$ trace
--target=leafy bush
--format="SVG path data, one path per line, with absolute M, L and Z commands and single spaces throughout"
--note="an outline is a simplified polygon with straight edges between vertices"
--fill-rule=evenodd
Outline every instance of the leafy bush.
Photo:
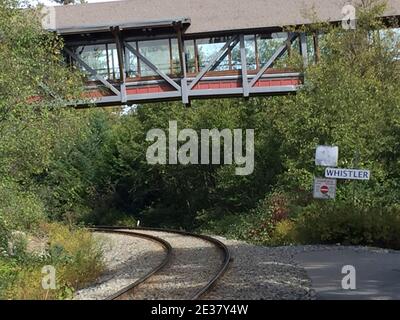
M 47 224 L 42 227 L 40 231 L 46 236 L 48 246 L 45 254 L 40 255 L 26 252 L 17 256 L 13 256 L 0 258 L 0 298 L 5 299 L 61 299 L 72 298 L 74 290 L 82 287 L 94 281 L 101 273 L 104 269 L 101 244 L 93 239 L 91 233 L 85 230 L 76 227 L 72 228 L 59 224 Z M 42 288 L 42 281 L 44 274 L 42 274 L 42 268 L 47 265 L 52 265 L 56 271 L 56 290 L 46 290 Z
M 6 226 L 5 220 L 0 217 L 0 257 L 6 255 L 7 253 L 8 247 L 8 243 L 10 236 L 10 231 Z
M 390 208 L 382 207 L 368 207 L 356 206 L 352 203 L 344 202 L 338 202 L 334 203 L 316 203 L 305 208 L 296 220 L 296 229 L 298 240 L 303 243 L 321 243 L 332 244 L 339 243 L 347 245 L 366 245 L 391 248 L 400 249 L 400 208 L 395 206 Z
M 279 219 L 283 219 L 282 212 L 287 212 L 280 206 L 282 198 L 276 194 L 272 194 L 259 201 L 257 206 L 248 213 L 234 214 L 227 214 L 222 212 L 219 216 L 215 214 L 211 214 L 206 211 L 198 212 L 198 218 L 202 223 L 201 231 L 216 234 L 221 234 L 226 236 L 260 244 L 270 244 L 275 226 Z
M 198 213 L 198 219 L 200 223 L 201 227 L 199 228 L 199 232 L 211 234 L 222 235 L 229 238 L 245 239 L 247 234 L 247 230 L 251 227 L 252 223 L 248 216 L 239 214 L 222 214 L 218 217 L 209 213 L 205 211 L 200 212 L 202 213 Z
M 102 249 L 97 242 L 93 240 L 91 233 L 86 230 L 75 227 L 71 229 L 61 224 L 50 224 L 48 228 L 50 258 L 56 263 L 60 261 L 64 264 L 63 279 L 66 284 L 74 288 L 79 288 L 95 280 L 102 271 L 104 267 L 102 259 Z
M 272 233 L 271 239 L 270 242 L 271 245 L 290 245 L 296 243 L 297 236 L 296 233 L 296 227 L 295 222 L 292 221 L 288 219 L 277 222 Z
M 45 213 L 43 205 L 40 199 L 34 193 L 23 191 L 14 183 L 10 182 L 0 181 L 0 222 L 0 230 L 2 225 L 9 230 L 31 230 L 39 224 L 45 217 Z

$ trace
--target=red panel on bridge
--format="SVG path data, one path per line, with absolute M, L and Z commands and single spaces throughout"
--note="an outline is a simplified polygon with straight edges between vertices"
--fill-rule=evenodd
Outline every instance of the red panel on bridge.
M 202 90 L 214 89 L 237 88 L 243 87 L 241 81 L 235 80 L 224 80 L 220 81 L 214 81 L 202 82 L 196 85 L 192 90 Z M 300 85 L 301 83 L 300 79 L 262 79 L 256 82 L 255 87 L 266 87 L 281 86 Z
M 127 95 L 132 96 L 146 94 L 154 94 L 166 92 L 172 92 L 176 89 L 167 83 L 145 84 L 139 84 L 132 86 L 127 86 L 126 91 Z M 242 88 L 242 82 L 240 78 L 238 79 L 214 80 L 203 80 L 194 86 L 193 91 L 200 90 L 236 89 L 238 88 Z M 302 84 L 301 78 L 290 77 L 282 78 L 268 78 L 270 79 L 263 78 L 257 81 L 254 85 L 254 87 L 262 87 L 266 88 L 270 87 L 289 86 L 297 86 Z M 92 99 L 110 96 L 115 96 L 112 92 L 104 88 L 102 90 L 93 88 L 86 91 L 85 96 L 87 98 L 92 98 Z
M 127 87 L 127 94 L 129 95 L 142 94 L 156 93 L 161 92 L 167 92 L 176 90 L 169 85 L 167 84 L 159 84 L 157 85 L 148 85 L 133 87 Z

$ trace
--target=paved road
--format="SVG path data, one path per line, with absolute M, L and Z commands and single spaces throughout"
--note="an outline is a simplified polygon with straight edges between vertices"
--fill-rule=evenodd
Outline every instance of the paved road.
M 379 250 L 373 251 L 341 247 L 337 249 L 335 248 L 301 253 L 295 256 L 296 261 L 305 268 L 311 280 L 317 295 L 317 299 L 328 300 L 339 299 L 354 300 L 352 299 L 373 300 L 400 299 L 400 253 L 396 252 L 387 252 Z M 342 279 L 347 275 L 342 273 L 342 267 L 346 265 L 351 265 L 355 267 L 356 275 L 356 290 L 344 290 L 342 287 Z

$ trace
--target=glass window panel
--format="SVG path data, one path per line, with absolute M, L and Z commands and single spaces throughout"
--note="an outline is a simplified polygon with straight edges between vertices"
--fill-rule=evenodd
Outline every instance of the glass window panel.
M 244 37 L 245 43 L 246 59 L 247 65 L 247 69 L 250 70 L 255 70 L 256 68 L 255 42 L 255 40 L 254 35 L 247 35 Z M 240 42 L 232 49 L 231 56 L 231 61 L 232 69 L 235 70 L 240 70 L 241 68 L 240 46 Z
M 197 69 L 196 66 L 195 49 L 194 40 L 186 40 L 185 43 L 185 55 L 187 68 L 187 72 L 190 73 L 196 73 Z
M 109 67 L 108 65 L 109 74 L 109 78 L 114 79 L 119 79 L 120 77 L 119 66 L 117 49 L 115 44 L 109 44 L 108 47 L 108 61 Z
M 394 38 L 393 45 L 393 49 L 395 54 L 395 58 L 396 60 L 400 60 L 400 28 L 394 28 L 390 30 L 393 32 Z
M 198 56 L 200 68 L 203 68 L 208 65 L 217 53 L 226 43 L 227 39 L 219 38 L 210 38 L 206 39 L 200 39 L 196 40 L 198 52 Z M 229 58 L 227 55 L 221 62 L 214 70 L 219 70 L 217 71 L 225 70 L 229 70 Z
M 159 69 L 165 73 L 170 74 L 170 60 L 169 39 L 160 39 L 162 40 L 139 41 L 139 52 L 149 60 L 153 64 Z M 140 63 L 141 71 L 141 76 L 153 76 L 158 74 L 153 71 L 141 61 Z
M 301 53 L 301 49 L 299 48 L 301 48 L 300 43 L 300 37 L 297 38 L 297 39 L 293 41 L 292 46 L 292 51 L 300 54 Z
M 241 68 L 241 64 L 240 47 L 240 42 L 232 49 L 231 54 L 231 68 L 234 70 L 240 70 Z
M 256 51 L 255 36 L 253 35 L 248 35 L 250 36 L 245 36 L 245 44 L 246 52 L 247 68 L 250 70 L 254 70 L 257 68 L 256 61 Z
M 392 28 L 388 29 L 384 29 L 379 31 L 380 40 L 382 41 L 382 45 L 389 49 L 393 54 L 393 58 L 396 60 L 400 60 L 400 28 Z
M 314 42 L 314 38 L 312 34 L 307 34 L 306 39 L 307 48 L 307 52 L 308 62 L 310 63 L 314 63 L 315 61 L 315 53 Z
M 327 54 L 329 50 L 326 43 L 327 39 L 325 34 L 319 33 L 318 36 L 318 43 L 321 56 L 323 56 Z
M 276 33 L 272 34 L 265 34 L 257 35 L 257 42 L 258 56 L 260 67 L 267 63 L 268 61 L 276 51 L 280 47 L 281 47 L 285 40 L 287 40 L 287 33 Z M 288 54 L 286 52 L 284 56 Z
M 97 71 L 97 73 L 105 78 L 109 79 L 107 60 L 107 53 L 105 43 L 100 45 L 95 45 L 81 46 L 76 48 L 76 54 L 86 63 L 93 69 Z M 95 80 L 95 77 L 89 76 L 89 80 Z
M 171 73 L 175 75 L 181 73 L 181 66 L 180 61 L 179 48 L 177 39 L 171 39 L 171 52 L 172 56 L 171 63 L 172 63 L 171 68 Z
M 126 49 L 127 55 L 127 62 L 128 60 L 127 67 L 127 71 L 128 77 L 139 77 L 138 63 L 138 59 L 130 50 Z M 129 45 L 136 49 L 137 49 L 137 43 L 135 42 L 129 42 Z
M 82 60 L 86 63 L 100 75 L 106 79 L 119 79 L 120 77 L 117 48 L 115 44 L 103 44 L 99 45 L 93 45 L 83 46 L 77 47 L 75 52 L 79 55 Z M 89 76 L 89 80 L 96 80 L 95 76 Z

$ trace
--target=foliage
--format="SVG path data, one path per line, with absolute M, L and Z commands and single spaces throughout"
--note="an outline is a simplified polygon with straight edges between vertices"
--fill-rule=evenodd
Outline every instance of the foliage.
M 0 200 L 1 204 L 0 211 L 0 219 L 7 228 L 13 230 L 32 230 L 39 222 L 43 221 L 45 214 L 43 205 L 39 198 L 33 193 L 23 191 L 14 183 L 0 182 Z
M 102 257 L 102 248 L 100 244 L 94 240 L 89 232 L 79 228 L 72 228 L 59 224 L 45 224 L 40 231 L 47 237 L 48 245 L 45 253 L 40 255 L 34 252 L 27 252 L 21 253 L 15 256 L 0 258 L 0 298 L 7 299 L 61 299 L 72 298 L 73 292 L 77 289 L 82 287 L 94 281 L 101 273 L 104 269 Z M 45 265 L 50 265 L 54 267 L 56 271 L 56 289 L 45 290 L 42 286 L 42 280 L 44 276 L 42 269 Z
M 271 239 L 269 244 L 274 245 L 289 245 L 293 244 L 298 242 L 297 241 L 298 237 L 296 229 L 296 224 L 292 221 L 288 219 L 277 222 L 277 223 L 272 234 Z
M 60 170 L 55 174 L 53 168 L 57 168 L 57 159 L 67 151 L 72 152 L 77 141 L 91 131 L 87 129 L 87 119 L 71 108 L 64 107 L 73 104 L 75 100 L 82 97 L 82 79 L 81 74 L 65 67 L 64 60 L 61 51 L 63 44 L 61 40 L 56 34 L 45 32 L 41 27 L 41 15 L 39 10 L 31 8 L 21 10 L 21 2 L 17 0 L 1 0 L 0 5 L 0 104 L 0 285 L 0 297 L 18 299 L 50 299 L 71 297 L 72 290 L 94 280 L 102 269 L 101 252 L 88 233 L 82 230 L 69 230 L 65 227 L 52 225 L 48 228 L 41 229 L 40 225 L 49 218 L 59 218 L 58 208 L 51 207 L 57 197 L 57 186 L 64 183 L 63 178 L 67 173 Z M 36 236 L 38 232 L 47 232 L 50 244 L 46 255 L 37 255 L 27 251 L 28 236 Z M 56 290 L 46 292 L 41 286 L 42 273 L 41 268 L 48 263 L 56 266 L 59 286 Z M 53 174 L 51 179 L 49 173 L 51 169 Z
M 397 133 L 393 131 L 399 118 L 400 92 L 396 84 L 399 80 L 399 64 L 391 47 L 399 44 L 395 34 L 387 30 L 384 37 L 378 37 L 378 31 L 369 31 L 384 27 L 369 11 L 357 13 L 359 18 L 357 28 L 353 31 L 344 31 L 339 28 L 332 28 L 322 39 L 324 54 L 320 63 L 310 66 L 306 71 L 306 85 L 295 97 L 273 99 L 273 107 L 268 110 L 274 116 L 274 123 L 282 138 L 281 151 L 284 155 L 283 159 L 285 171 L 280 180 L 280 184 L 287 190 L 299 188 L 308 190 L 314 175 L 322 174 L 313 164 L 313 154 L 317 144 L 330 145 L 338 145 L 340 149 L 340 166 L 351 167 L 355 164 L 356 150 L 359 155 L 357 166 L 371 169 L 374 174 L 374 179 L 362 187 L 378 201 L 388 190 L 388 176 L 392 172 L 387 166 L 385 159 L 393 148 L 393 143 L 398 140 Z M 349 197 L 350 188 L 345 188 L 339 197 L 344 198 Z
M 280 167 L 277 154 L 264 152 L 274 148 L 277 143 L 274 134 L 265 132 L 256 143 L 258 147 L 255 174 L 248 177 L 239 177 L 234 175 L 234 166 L 212 165 L 187 166 L 183 165 L 153 166 L 148 164 L 146 158 L 146 150 L 150 143 L 146 141 L 146 132 L 153 128 L 167 129 L 169 120 L 177 120 L 179 129 L 192 128 L 199 132 L 203 128 L 234 128 L 241 127 L 248 121 L 248 129 L 265 125 L 265 120 L 258 124 L 250 118 L 257 116 L 255 105 L 251 107 L 240 101 L 235 106 L 227 101 L 218 100 L 213 102 L 214 106 L 204 102 L 194 103 L 191 109 L 185 109 L 179 104 L 171 104 L 139 106 L 137 110 L 127 115 L 117 117 L 109 114 L 97 115 L 93 113 L 89 116 L 90 132 L 73 147 L 74 158 L 72 162 L 69 153 L 60 154 L 54 167 L 49 170 L 48 178 L 63 172 L 67 172 L 67 180 L 57 185 L 50 180 L 46 182 L 50 186 L 56 185 L 58 198 L 53 198 L 52 208 L 59 208 L 63 211 L 70 210 L 65 204 L 70 199 L 71 204 L 83 203 L 92 209 L 80 216 L 86 221 L 94 223 L 106 223 L 109 215 L 122 216 L 127 215 L 146 224 L 161 224 L 189 228 L 195 228 L 198 212 L 210 209 L 217 215 L 229 212 L 238 212 L 251 206 L 269 190 Z M 74 195 L 69 192 L 70 187 L 77 191 Z M 246 189 L 250 193 L 242 193 Z M 68 183 L 71 175 L 71 185 Z
M 298 241 L 305 243 L 321 243 L 334 244 L 338 243 L 346 245 L 366 245 L 396 249 L 400 249 L 400 240 L 399 236 L 400 228 L 400 210 L 398 206 L 390 207 L 370 207 L 356 206 L 352 203 L 346 202 L 335 202 L 334 204 L 322 203 L 316 203 L 305 208 L 298 218 L 296 225 L 296 231 L 298 235 Z

